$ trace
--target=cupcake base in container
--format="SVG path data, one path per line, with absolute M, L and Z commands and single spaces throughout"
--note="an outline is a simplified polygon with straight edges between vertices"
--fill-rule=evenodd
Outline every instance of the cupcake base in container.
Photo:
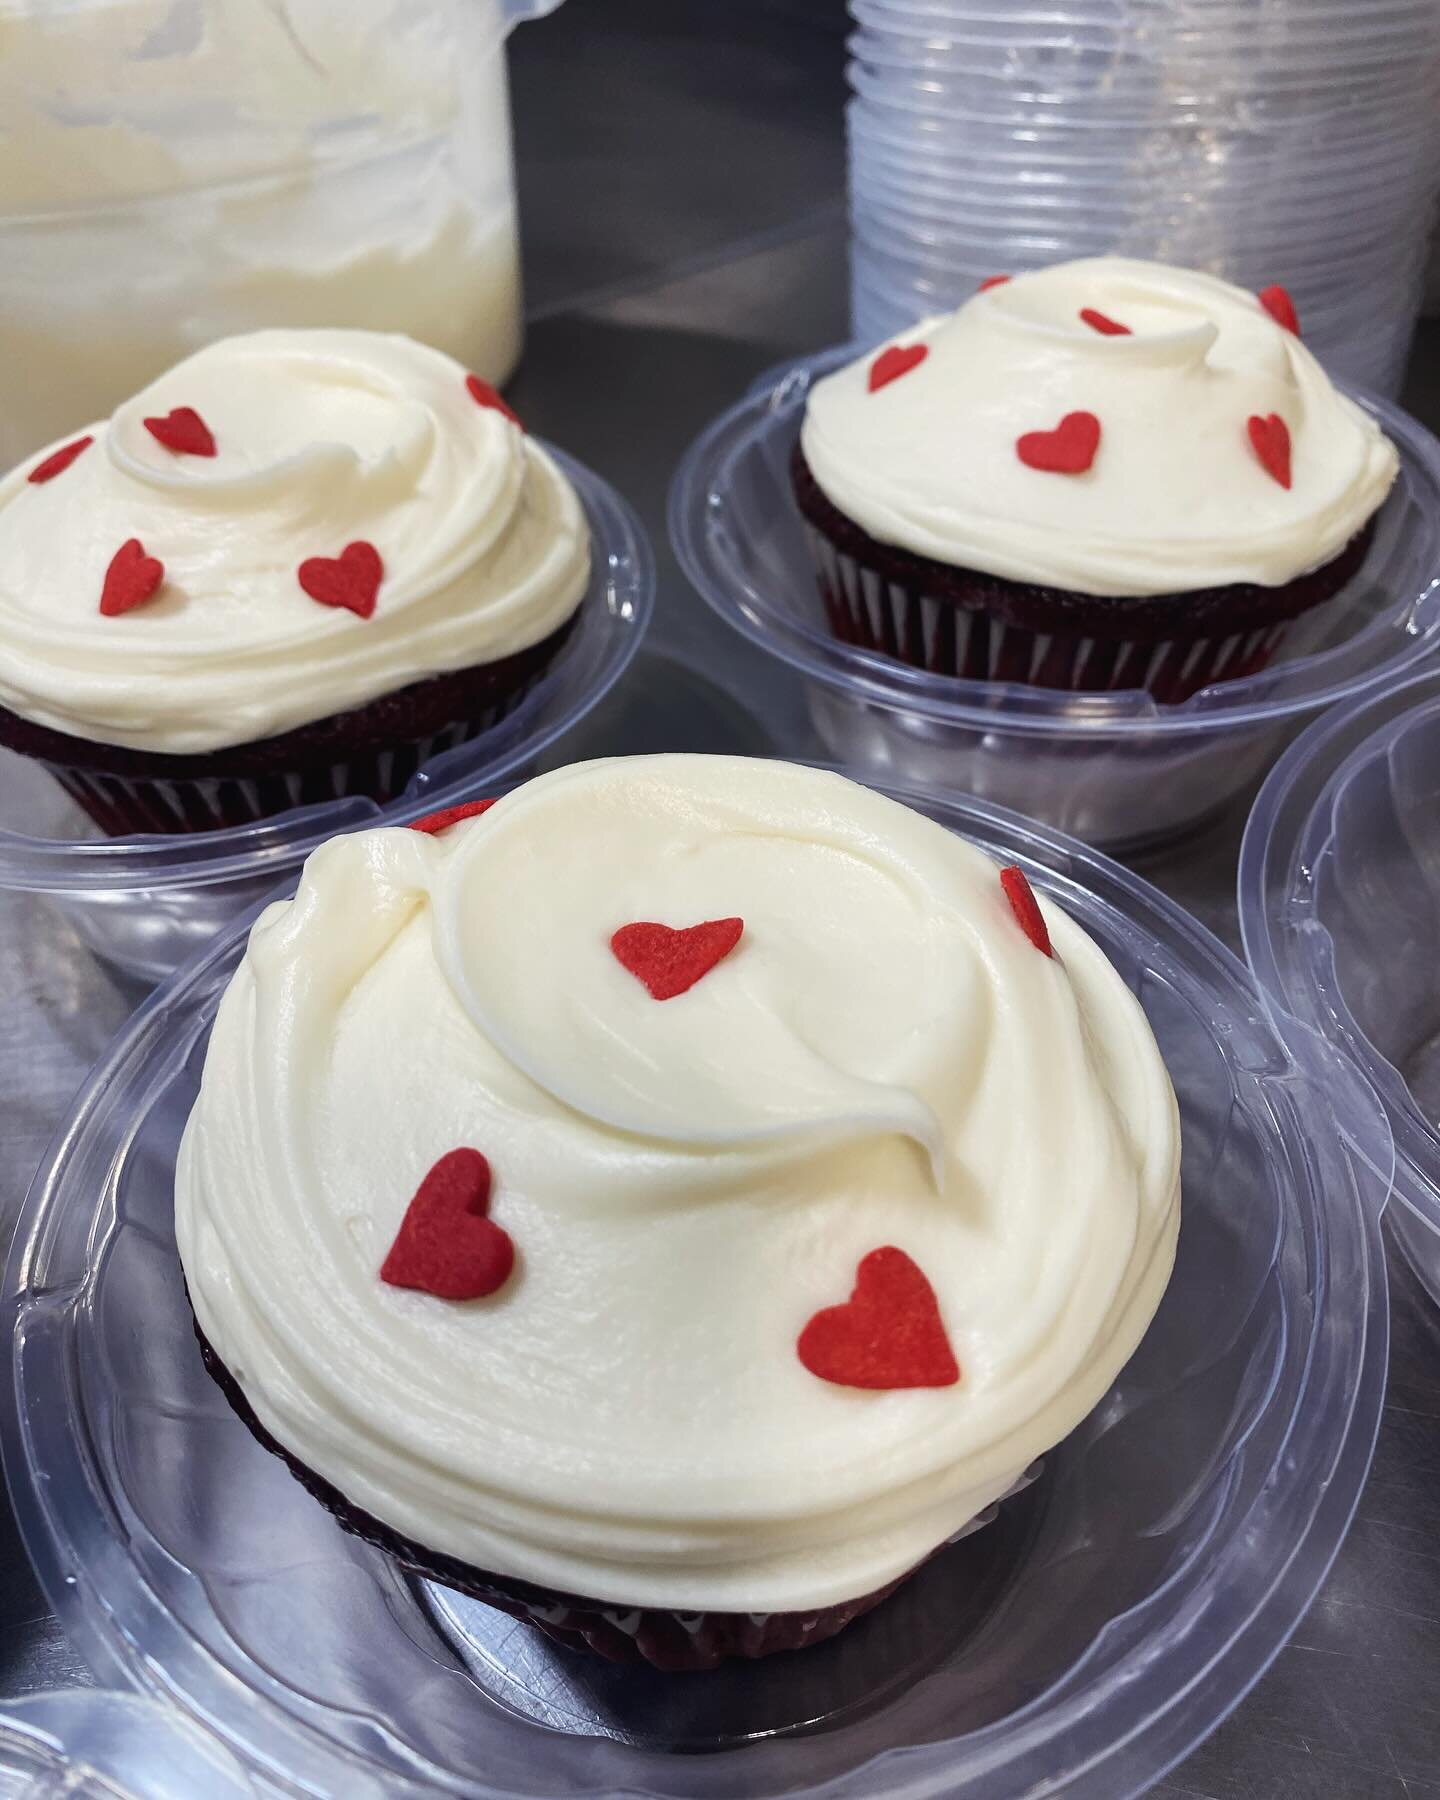
M 328 716 L 276 736 L 192 756 L 151 753 L 65 735 L 0 707 L 0 745 L 38 760 L 107 835 L 209 831 L 248 825 L 300 806 L 355 797 L 383 802 L 402 794 L 423 763 L 492 728 L 517 707 L 545 671 L 574 628 L 574 617 L 539 643 L 494 662 L 428 678 L 356 708 Z
M 755 1659 L 820 1644 L 884 1601 L 916 1571 L 912 1570 L 860 1598 L 822 1608 L 767 1613 L 672 1610 L 623 1606 L 552 1590 L 522 1580 L 482 1571 L 452 1556 L 426 1549 L 347 1500 L 337 1488 L 285 1449 L 260 1422 L 235 1379 L 216 1354 L 197 1323 L 194 1328 L 205 1367 L 240 1419 L 264 1448 L 282 1460 L 299 1482 L 345 1529 L 385 1552 L 413 1573 L 536 1626 L 564 1648 L 588 1650 L 618 1664 L 643 1662 L 668 1673 L 703 1672 L 731 1658 Z M 957 1534 L 956 1539 L 990 1522 L 996 1510 L 991 1506 Z M 1020 1492 L 1040 1471 L 1037 1463 L 1009 1491 Z
M 797 442 L 792 455 L 791 476 L 831 630 L 841 642 L 882 652 L 930 673 L 1083 693 L 1145 690 L 1161 703 L 1178 704 L 1212 683 L 1257 674 L 1269 664 L 1296 619 L 1335 597 L 1361 567 L 1373 533 L 1369 525 L 1324 566 L 1276 588 L 1243 583 L 1162 596 L 1099 597 L 1021 582 L 929 559 L 877 541 L 837 508 L 820 489 Z

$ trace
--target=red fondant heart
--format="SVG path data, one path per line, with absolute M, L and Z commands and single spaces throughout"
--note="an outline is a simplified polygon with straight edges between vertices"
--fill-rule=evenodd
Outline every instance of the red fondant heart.
M 892 345 L 880 353 L 871 364 L 868 377 L 868 391 L 875 392 L 902 376 L 923 362 L 928 355 L 928 348 L 924 343 L 907 346 Z
M 933 1288 L 923 1272 L 905 1252 L 890 1245 L 869 1252 L 858 1265 L 855 1286 L 848 1302 L 819 1311 L 807 1323 L 797 1339 L 798 1358 L 810 1372 L 825 1381 L 858 1388 L 889 1389 L 948 1386 L 959 1382 L 960 1370 L 943 1325 Z
M 514 1246 L 509 1234 L 487 1217 L 492 1175 L 487 1159 L 474 1148 L 458 1148 L 442 1156 L 428 1172 L 410 1203 L 380 1270 L 380 1279 L 393 1286 L 418 1289 L 448 1301 L 484 1298 L 504 1285 L 514 1266 Z
M 516 414 L 503 399 L 496 389 L 473 374 L 468 374 L 466 380 L 467 390 L 479 406 L 495 410 L 519 427 L 521 422 Z
M 45 484 L 66 470 L 93 442 L 93 436 L 86 435 L 62 447 L 43 460 L 32 469 L 27 479 L 32 484 Z
M 483 814 L 497 803 L 496 799 L 488 798 L 454 806 L 431 813 L 411 822 L 409 829 L 435 835 L 464 819 Z
M 362 540 L 348 544 L 338 558 L 312 557 L 302 562 L 297 572 L 299 583 L 306 593 L 321 604 L 349 609 L 364 620 L 375 613 L 378 589 L 384 575 L 383 561 L 372 544 Z
M 112 558 L 105 574 L 100 602 L 100 612 L 107 616 L 117 616 L 137 607 L 153 596 L 163 582 L 165 570 L 161 561 L 146 554 L 139 538 L 132 538 L 124 543 Z
M 1273 413 L 1265 417 L 1251 416 L 1246 423 L 1250 441 L 1260 462 L 1275 481 L 1287 490 L 1291 488 L 1291 439 L 1288 427 L 1280 415 Z
M 1015 917 L 1032 944 L 1047 956 L 1054 957 L 1053 948 L 1046 924 L 1033 891 L 1023 871 L 1017 865 L 1001 869 L 1001 883 Z
M 642 982 L 656 1000 L 664 1001 L 686 992 L 733 950 L 743 933 L 743 920 L 735 916 L 678 929 L 651 922 L 635 922 L 616 930 L 609 943 L 618 961 Z
M 209 428 L 199 414 L 189 406 L 176 407 L 166 416 L 146 417 L 143 422 L 145 427 L 160 444 L 176 454 L 213 458 L 217 453 L 216 442 Z
M 1266 311 L 1285 329 L 1298 336 L 1300 332 L 1298 313 L 1292 297 L 1284 286 L 1273 284 L 1259 291 L 1257 298 Z
M 1027 466 L 1040 471 L 1067 474 L 1079 474 L 1088 471 L 1093 464 L 1101 438 L 1101 425 L 1097 416 L 1084 410 L 1065 414 L 1056 430 L 1027 432 L 1016 440 L 1016 450 L 1020 460 Z
M 977 292 L 982 293 L 1009 282 L 1012 278 L 1009 274 L 999 274 L 984 279 L 979 285 Z
M 1133 335 L 1131 328 L 1114 320 L 1096 309 L 1082 308 L 1079 314 L 1080 319 L 1098 333 L 1106 336 Z

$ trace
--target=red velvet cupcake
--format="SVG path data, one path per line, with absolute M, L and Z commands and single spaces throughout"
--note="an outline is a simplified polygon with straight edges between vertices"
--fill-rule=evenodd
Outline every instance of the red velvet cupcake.
M 227 340 L 196 354 L 91 430 L 40 453 L 0 483 L 0 744 L 42 761 L 108 832 L 192 831 L 249 823 L 296 805 L 358 793 L 382 800 L 400 792 L 422 761 L 492 726 L 524 696 L 565 638 L 589 577 L 589 533 L 574 489 L 493 391 L 441 353 L 400 337 L 352 331 L 273 331 Z
M 804 1647 L 839 1632 L 955 1537 L 975 1528 L 1102 1396 L 1145 1330 L 1167 1282 L 1178 1224 L 1178 1127 L 1172 1090 L 1142 1012 L 1094 943 L 1024 882 L 927 819 L 831 774 L 752 759 L 657 757 L 571 766 L 425 829 L 349 833 L 313 853 L 295 898 L 262 916 L 220 1009 L 175 1172 L 177 1243 L 207 1363 L 246 1424 L 339 1520 L 413 1569 L 600 1654 L 680 1670 Z
M 1096 258 L 989 284 L 951 317 L 934 319 L 814 385 L 793 467 L 794 491 L 809 532 L 827 615 L 837 636 L 941 674 L 1085 692 L 1143 688 L 1166 703 L 1265 667 L 1304 615 L 1312 614 L 1353 578 L 1398 465 L 1395 451 L 1363 409 L 1338 392 L 1300 341 L 1293 308 L 1279 288 L 1258 297 L 1209 276 L 1118 258 Z

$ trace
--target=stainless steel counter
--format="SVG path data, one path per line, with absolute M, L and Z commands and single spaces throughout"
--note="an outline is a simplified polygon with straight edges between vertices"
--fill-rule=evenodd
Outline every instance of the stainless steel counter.
M 661 590 L 652 639 L 622 689 L 547 761 L 656 747 L 813 753 L 795 684 L 712 618 L 679 576 L 664 539 L 665 492 L 676 457 L 703 422 L 772 362 L 844 337 L 846 321 L 842 121 L 843 18 L 834 0 L 580 0 L 514 39 L 515 100 L 532 322 L 527 360 L 512 393 L 527 422 L 602 470 L 638 507 L 656 543 Z M 1403 1266 L 1395 1269 L 1391 1386 L 1374 1469 L 1351 1534 L 1312 1612 L 1233 1718 L 1155 1791 L 1204 1800 L 1440 1800 L 1440 1318 Z M 0 1227 L 7 1233 L 31 1173 L 85 1071 L 139 997 L 139 990 L 95 962 L 40 900 L 0 896 Z M 0 1696 L 89 1680 L 50 1614 L 0 1502 Z M 1234 944 L 1233 861 L 1244 814 L 1232 815 L 1200 837 L 1139 866 Z M 1440 328 L 1430 328 L 1418 348 L 1409 397 L 1413 409 L 1440 425 Z

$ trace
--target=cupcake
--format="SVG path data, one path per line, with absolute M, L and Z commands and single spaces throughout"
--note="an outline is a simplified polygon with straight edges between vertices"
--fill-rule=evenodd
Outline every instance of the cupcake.
M 295 806 L 355 794 L 383 800 L 401 791 L 422 761 L 492 726 L 527 693 L 565 638 L 587 584 L 590 540 L 573 487 L 492 390 L 445 355 L 402 337 L 355 331 L 268 331 L 222 341 L 187 359 L 103 423 L 41 453 L 0 481 L 0 745 L 40 760 L 108 832 L 189 831 L 244 824 Z
M 988 283 L 953 315 L 929 320 L 814 385 L 791 470 L 831 627 L 840 638 L 940 674 L 1082 691 L 1146 688 L 1158 700 L 1178 703 L 1203 686 L 1263 669 L 1297 619 L 1336 595 L 1361 566 L 1371 523 L 1397 474 L 1397 453 L 1369 416 L 1335 387 L 1301 341 L 1294 306 L 1278 286 L 1257 296 L 1205 274 L 1104 256 Z
M 419 1572 L 609 1656 L 683 1670 L 815 1644 L 840 1629 L 976 1521 L 1099 1401 L 1144 1334 L 1169 1278 L 1178 1224 L 1178 1124 L 1173 1091 L 1142 1010 L 1108 960 L 1065 913 L 934 822 L 833 774 L 760 760 L 674 755 L 579 764 L 539 778 L 495 803 L 332 840 L 310 856 L 295 898 L 265 911 L 221 1005 L 175 1173 L 177 1242 L 206 1361 L 243 1419 L 342 1522 Z

